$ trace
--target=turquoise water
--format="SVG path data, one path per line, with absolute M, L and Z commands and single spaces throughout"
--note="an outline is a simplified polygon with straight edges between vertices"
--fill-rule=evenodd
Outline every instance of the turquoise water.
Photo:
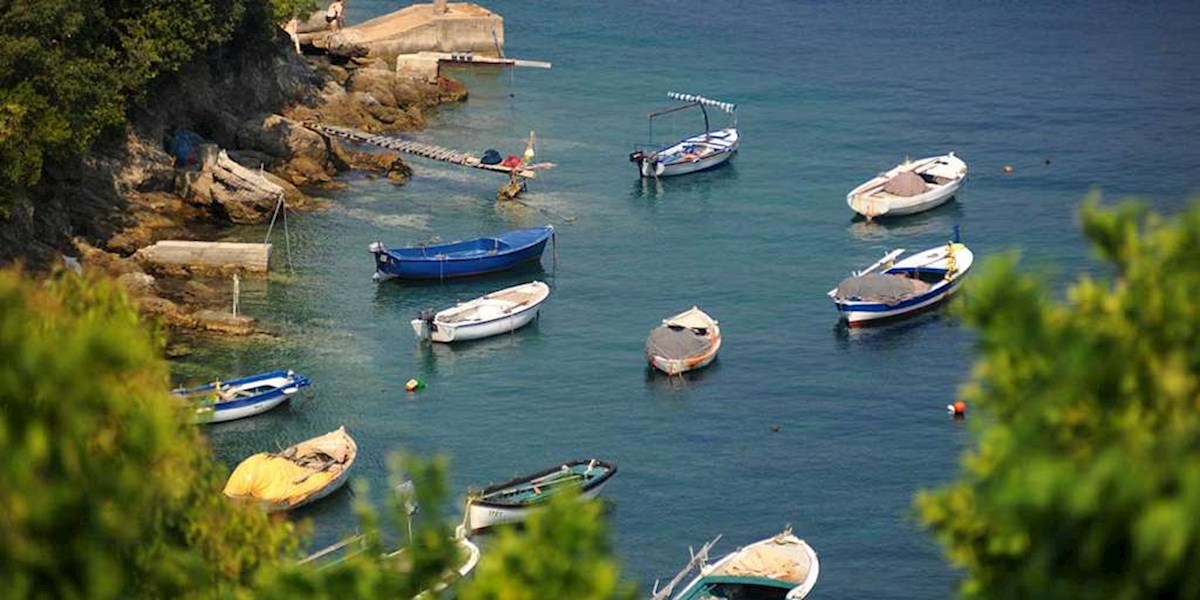
M 441 109 L 414 138 L 468 150 L 520 153 L 529 130 L 538 131 L 538 159 L 559 164 L 532 184 L 524 205 L 495 205 L 494 192 L 504 179 L 413 158 L 415 177 L 403 187 L 354 175 L 326 212 L 293 217 L 289 222 L 295 278 L 246 286 L 243 308 L 283 334 L 278 344 L 219 343 L 177 366 L 179 376 L 237 375 L 287 366 L 314 378 L 309 398 L 266 415 L 208 428 L 218 456 L 231 464 L 254 452 L 346 426 L 361 446 L 357 475 L 384 489 L 387 452 L 398 449 L 450 455 L 455 492 L 576 458 L 597 456 L 620 466 L 609 488 L 615 544 L 629 575 L 645 585 L 674 574 L 692 547 L 723 532 L 721 551 L 772 534 L 788 523 L 819 552 L 823 568 L 813 598 L 926 598 L 947 596 L 957 578 L 911 515 L 912 493 L 952 478 L 967 430 L 943 411 L 970 372 L 972 335 L 942 311 L 875 331 L 842 331 L 825 292 L 847 273 L 897 246 L 920 250 L 946 241 L 954 224 L 979 257 L 1020 248 L 1026 265 L 1067 273 L 1096 268 L 1077 230 L 1076 206 L 1093 186 L 1110 198 L 1144 194 L 1159 211 L 1176 212 L 1200 183 L 1198 3 L 1045 5 L 1037 1 L 985 7 L 958 3 L 636 2 L 488 2 L 505 17 L 508 55 L 554 62 L 553 70 L 455 71 L 472 92 L 467 103 Z M 367 244 L 449 240 L 548 223 L 559 228 L 557 261 L 548 250 L 539 270 L 441 284 L 373 283 Z M 665 106 L 668 89 L 738 102 L 743 147 L 729 167 L 659 183 L 639 181 L 625 155 L 646 136 L 646 113 Z M 973 170 L 956 203 L 885 225 L 853 221 L 843 199 L 847 190 L 900 160 L 955 150 Z M 536 276 L 554 287 L 540 322 L 512 335 L 459 347 L 417 345 L 407 322 L 420 309 L 445 306 Z M 725 344 L 718 362 L 695 377 L 671 379 L 648 375 L 641 355 L 645 334 L 663 318 L 695 303 L 721 321 Z M 313 520 L 317 544 L 329 543 L 354 529 L 350 495 L 341 492 L 300 515 Z M 396 8 L 392 3 L 360 0 L 347 8 L 351 22 Z M 682 113 L 659 130 L 690 135 L 698 121 Z M 429 388 L 407 395 L 402 384 L 415 376 Z

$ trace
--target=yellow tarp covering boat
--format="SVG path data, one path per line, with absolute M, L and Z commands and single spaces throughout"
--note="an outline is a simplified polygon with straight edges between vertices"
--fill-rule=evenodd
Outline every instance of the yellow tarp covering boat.
M 357 446 L 343 426 L 336 431 L 296 444 L 279 453 L 260 453 L 245 459 L 232 473 L 224 489 L 224 494 L 234 499 L 261 503 L 270 511 L 290 510 L 328 495 L 344 484 L 357 453 Z

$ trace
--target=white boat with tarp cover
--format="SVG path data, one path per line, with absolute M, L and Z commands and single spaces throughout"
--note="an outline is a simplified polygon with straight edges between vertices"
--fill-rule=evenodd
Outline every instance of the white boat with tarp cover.
M 717 321 L 694 305 L 688 310 L 663 320 L 661 324 L 650 332 L 645 344 L 645 351 L 649 365 L 669 375 L 674 375 L 708 366 L 716 357 L 721 347 L 721 332 Z
M 851 209 L 869 219 L 884 216 L 902 216 L 935 208 L 952 198 L 961 186 L 968 172 L 967 164 L 951 151 L 946 155 L 923 158 L 915 161 L 908 160 L 856 187 L 847 196 L 847 202 Z
M 640 145 L 629 155 L 629 160 L 636 164 L 642 177 L 664 177 L 686 174 L 711 168 L 725 163 L 738 150 L 739 140 L 737 125 L 736 104 L 709 99 L 699 95 L 668 92 L 668 97 L 685 104 L 649 114 L 649 143 Z M 704 121 L 704 132 L 661 147 L 654 144 L 654 120 L 659 117 L 695 107 L 700 108 Z M 729 127 L 715 130 L 711 128 L 708 111 L 710 107 L 723 111 L 730 115 Z
M 708 563 L 708 552 L 721 536 L 705 544 L 673 579 L 660 589 L 656 583 L 651 600 L 801 600 L 810 593 L 819 576 L 820 566 L 816 553 L 807 543 L 793 534 L 790 525 L 778 534 L 741 548 L 711 564 Z M 695 570 L 699 572 L 676 593 L 675 589 Z
M 548 298 L 550 290 L 548 285 L 540 281 L 534 281 L 493 292 L 435 313 L 431 310 L 423 311 L 411 324 L 418 338 L 446 343 L 484 338 L 510 332 L 525 326 L 537 317 L 542 303 Z
M 853 273 L 828 292 L 842 318 L 851 328 L 914 314 L 933 307 L 957 291 L 973 263 L 973 252 L 959 241 L 955 241 L 911 255 L 897 262 L 905 249 L 894 249 L 868 268 Z

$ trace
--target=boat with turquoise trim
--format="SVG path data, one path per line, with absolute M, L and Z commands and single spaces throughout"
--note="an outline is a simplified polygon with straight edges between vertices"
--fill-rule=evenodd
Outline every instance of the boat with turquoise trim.
M 651 600 L 800 600 L 809 594 L 817 581 L 820 569 L 816 553 L 807 543 L 793 534 L 790 526 L 776 535 L 741 548 L 708 565 L 708 552 L 721 536 L 707 543 L 694 555 L 688 565 L 660 590 L 656 584 Z M 698 568 L 698 573 L 679 592 L 675 592 L 676 586 Z
M 517 477 L 505 482 L 488 486 L 480 492 L 468 494 L 464 519 L 463 528 L 469 534 L 498 525 L 523 521 L 530 512 L 548 503 L 551 498 L 568 490 L 577 491 L 579 500 L 587 500 L 596 497 L 602 488 L 617 472 L 616 465 L 597 459 L 571 461 L 530 475 Z

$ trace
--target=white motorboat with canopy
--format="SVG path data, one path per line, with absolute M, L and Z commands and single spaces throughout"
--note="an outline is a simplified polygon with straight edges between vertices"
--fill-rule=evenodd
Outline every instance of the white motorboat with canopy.
M 649 114 L 649 143 L 641 145 L 629 156 L 629 160 L 636 164 L 642 177 L 662 177 L 686 174 L 715 167 L 726 162 L 738 150 L 739 140 L 737 125 L 736 104 L 710 99 L 699 95 L 668 92 L 668 97 L 686 104 Z M 700 108 L 704 121 L 704 132 L 661 147 L 654 144 L 654 120 L 659 117 L 695 107 Z M 729 126 L 718 130 L 711 129 L 708 107 L 724 111 L 730 115 L 731 121 Z

